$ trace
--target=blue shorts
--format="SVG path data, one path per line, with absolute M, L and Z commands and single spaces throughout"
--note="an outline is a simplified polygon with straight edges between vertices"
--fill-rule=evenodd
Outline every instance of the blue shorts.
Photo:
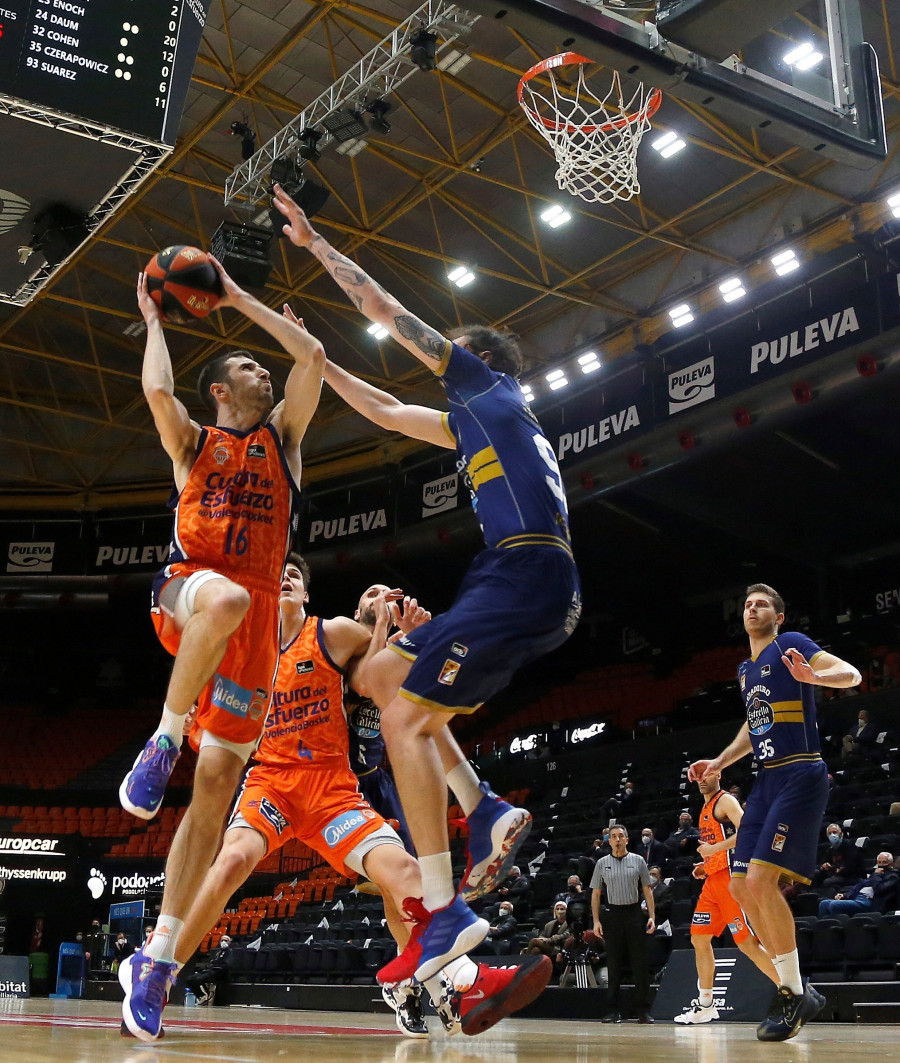
M 395 820 L 399 825 L 396 830 L 408 852 L 412 855 L 416 855 L 395 784 L 390 774 L 382 767 L 378 767 L 358 777 L 359 790 L 372 807 L 386 820 Z
M 470 713 L 507 686 L 516 670 L 562 644 L 576 627 L 581 611 L 580 587 L 575 563 L 568 552 L 555 546 L 524 546 L 509 548 L 488 548 L 478 555 L 470 567 L 454 603 L 448 611 L 390 645 L 391 649 L 414 662 L 400 691 L 401 695 L 424 706 L 453 713 Z
M 817 848 L 829 792 L 827 767 L 823 761 L 793 763 L 770 769 L 761 769 L 756 777 L 738 832 L 732 860 L 732 877 L 746 876 L 750 862 L 776 868 L 794 881 L 808 884 L 815 869 Z

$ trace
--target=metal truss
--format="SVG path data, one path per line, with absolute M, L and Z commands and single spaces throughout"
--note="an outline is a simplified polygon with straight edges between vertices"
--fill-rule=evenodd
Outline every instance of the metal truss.
M 439 0 L 428 0 L 360 60 L 358 64 L 339 79 L 234 171 L 225 184 L 225 206 L 231 205 L 240 198 L 256 203 L 268 195 L 269 171 L 276 160 L 295 154 L 300 132 L 315 126 L 329 115 L 345 107 L 360 108 L 371 94 L 381 98 L 393 92 L 419 69 L 410 58 L 412 39 L 423 30 L 437 33 L 436 58 L 464 33 L 468 33 L 480 16 L 457 5 Z M 317 146 L 320 151 L 334 139 L 331 133 L 322 130 Z M 297 166 L 302 167 L 305 160 L 296 158 Z
M 138 157 L 117 182 L 94 206 L 85 218 L 87 237 L 65 259 L 52 266 L 46 263 L 36 271 L 13 293 L 0 293 L 0 302 L 21 306 L 28 304 L 65 264 L 137 189 L 148 176 L 157 169 L 172 149 L 163 143 L 136 136 L 113 128 L 35 105 L 0 94 L 0 113 L 59 130 L 71 134 L 136 152 Z

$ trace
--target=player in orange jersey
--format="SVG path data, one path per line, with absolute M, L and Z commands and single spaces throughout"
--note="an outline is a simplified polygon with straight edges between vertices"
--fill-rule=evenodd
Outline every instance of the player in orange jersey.
M 158 1037 L 163 1000 L 175 973 L 174 954 L 182 922 L 219 846 L 226 815 L 242 771 L 263 730 L 277 662 L 278 600 L 285 557 L 296 528 L 301 440 L 319 401 L 324 349 L 298 319 L 275 312 L 241 289 L 213 258 L 225 292 L 219 307 L 233 306 L 277 340 L 293 359 L 282 402 L 275 406 L 269 372 L 245 351 L 231 351 L 214 359 L 200 373 L 199 396 L 215 415 L 215 426 L 200 427 L 175 395 L 174 377 L 159 310 L 149 295 L 144 275 L 138 276 L 138 302 L 148 329 L 141 381 L 162 443 L 173 464 L 177 499 L 170 559 L 153 584 L 153 618 L 161 642 L 176 656 L 160 724 L 119 789 L 121 802 L 131 813 L 149 820 L 158 810 L 181 744 L 184 718 L 196 700 L 196 726 L 201 736 L 191 804 L 176 833 L 167 862 L 162 909 L 151 941 L 118 969 L 125 996 L 122 1015 L 129 1031 L 146 1042 Z
M 698 974 L 698 996 L 682 1014 L 675 1017 L 675 1022 L 682 1024 L 704 1024 L 717 1019 L 719 1015 L 713 993 L 715 966 L 712 938 L 721 934 L 727 926 L 737 947 L 777 986 L 778 977 L 772 961 L 748 926 L 743 913 L 730 892 L 730 875 L 729 852 L 734 847 L 743 812 L 737 799 L 731 794 L 721 789 L 721 772 L 713 772 L 698 781 L 698 787 L 705 799 L 698 823 L 701 839 L 698 851 L 704 860 L 694 868 L 694 877 L 705 881 L 692 918 L 691 934 Z M 724 824 L 729 824 L 733 830 L 728 835 Z

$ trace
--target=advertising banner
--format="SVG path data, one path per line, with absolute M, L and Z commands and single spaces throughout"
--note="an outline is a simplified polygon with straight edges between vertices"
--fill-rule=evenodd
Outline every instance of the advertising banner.
M 720 1022 L 760 1022 L 766 1015 L 772 996 L 772 984 L 747 957 L 736 948 L 716 950 L 713 991 Z M 652 1007 L 651 1015 L 656 1020 L 671 1020 L 689 1007 L 697 992 L 697 976 L 694 949 L 676 949 L 671 953 Z
M 23 999 L 30 997 L 30 973 L 28 956 L 18 956 L 0 955 L 0 999 L 13 998 Z

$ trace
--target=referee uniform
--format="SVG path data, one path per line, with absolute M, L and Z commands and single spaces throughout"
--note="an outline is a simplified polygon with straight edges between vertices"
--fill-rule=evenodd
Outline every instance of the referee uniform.
M 624 856 L 619 857 L 609 854 L 597 861 L 590 884 L 592 889 L 602 895 L 603 905 L 599 912 L 606 946 L 610 1011 L 604 1021 L 618 1021 L 620 1006 L 619 995 L 623 965 L 627 961 L 633 976 L 635 987 L 635 1007 L 640 1019 L 645 1022 L 650 1006 L 650 978 L 647 953 L 647 916 L 640 907 L 644 886 L 649 887 L 651 882 L 647 865 L 643 857 L 626 851 Z

